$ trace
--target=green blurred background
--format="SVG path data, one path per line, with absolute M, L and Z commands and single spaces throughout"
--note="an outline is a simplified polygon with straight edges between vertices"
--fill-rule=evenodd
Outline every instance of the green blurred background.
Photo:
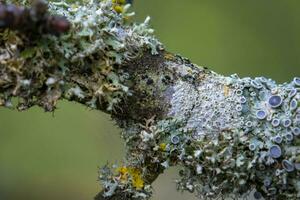
M 296 0 L 253 0 L 249 1 L 235 0 L 135 0 L 134 9 L 137 15 L 136 20 L 141 21 L 148 15 L 152 17 L 152 24 L 156 31 L 157 37 L 166 45 L 167 49 L 190 58 L 195 63 L 208 67 L 217 72 L 227 75 L 237 72 L 241 77 L 248 76 L 259 76 L 263 75 L 274 79 L 279 82 L 289 81 L 294 76 L 300 76 L 300 2 Z M 91 200 L 100 189 L 97 180 L 97 167 L 110 162 L 121 161 L 124 148 L 117 129 L 107 115 L 96 111 L 91 111 L 80 105 L 66 102 L 60 102 L 58 110 L 53 114 L 44 112 L 39 108 L 34 108 L 22 113 L 15 111 L 0 108 L 0 200 L 16 200 L 20 199 L 37 200 L 68 200 Z M 155 190 L 154 200 L 173 200 L 194 199 L 192 195 L 175 193 L 175 185 L 173 181 L 176 176 L 176 169 L 171 169 L 165 174 L 161 176 L 154 186 Z

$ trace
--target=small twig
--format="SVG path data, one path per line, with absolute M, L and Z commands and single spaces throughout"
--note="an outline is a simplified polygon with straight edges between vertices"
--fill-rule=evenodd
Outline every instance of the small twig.
M 66 32 L 70 29 L 70 23 L 65 17 L 56 15 L 49 15 L 48 10 L 47 4 L 43 1 L 39 0 L 33 4 L 31 8 L 21 7 L 11 4 L 0 4 L 0 30 L 3 29 L 8 28 L 12 30 L 16 30 L 32 35 L 36 33 L 47 34 L 59 35 Z

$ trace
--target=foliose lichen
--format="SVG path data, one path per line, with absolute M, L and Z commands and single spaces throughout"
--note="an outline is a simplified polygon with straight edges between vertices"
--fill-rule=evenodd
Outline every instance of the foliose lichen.
M 176 89 L 171 102 L 173 104 L 170 114 L 186 121 L 188 128 L 194 129 L 192 144 L 195 144 L 194 154 L 186 154 L 186 160 L 181 160 L 184 167 L 182 178 L 178 183 L 178 187 L 183 190 L 194 191 L 201 199 L 210 198 L 225 198 L 226 196 L 234 198 L 249 196 L 253 190 L 260 193 L 267 199 L 295 199 L 300 198 L 299 183 L 300 185 L 299 172 L 295 167 L 299 165 L 300 151 L 298 130 L 300 125 L 298 116 L 300 111 L 299 105 L 300 99 L 299 85 L 295 84 L 296 77 L 291 83 L 277 84 L 272 80 L 260 77 L 254 79 L 248 78 L 240 78 L 235 75 L 228 77 L 224 77 L 213 73 L 195 87 L 188 83 L 180 81 L 175 84 Z M 267 179 L 271 184 L 265 184 Z

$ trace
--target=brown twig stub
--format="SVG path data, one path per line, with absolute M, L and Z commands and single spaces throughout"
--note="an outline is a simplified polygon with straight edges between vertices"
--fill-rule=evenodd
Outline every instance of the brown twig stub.
M 13 30 L 17 30 L 25 33 L 29 35 L 33 35 L 37 33 L 59 35 L 68 31 L 71 26 L 69 21 L 65 17 L 56 15 L 51 15 L 49 14 L 47 5 L 44 1 L 38 0 L 33 3 L 31 8 L 22 7 L 11 4 L 4 4 L 0 3 L 0 30 L 3 29 L 8 28 Z

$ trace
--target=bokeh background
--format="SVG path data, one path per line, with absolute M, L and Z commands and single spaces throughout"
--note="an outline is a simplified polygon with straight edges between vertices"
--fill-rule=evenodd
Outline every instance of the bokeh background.
M 300 0 L 253 0 L 249 1 L 233 0 L 136 0 L 133 9 L 137 12 L 136 20 L 141 21 L 148 15 L 152 17 L 152 24 L 156 31 L 157 37 L 166 45 L 167 49 L 190 58 L 193 62 L 211 69 L 217 72 L 227 75 L 237 72 L 241 77 L 248 76 L 254 77 L 263 75 L 274 79 L 279 82 L 290 81 L 293 76 L 300 76 Z M 39 108 L 34 108 L 22 113 L 12 110 L 0 108 L 0 200 L 16 200 L 20 199 L 33 200 L 92 200 L 93 196 L 101 189 L 96 180 L 98 167 L 110 162 L 121 161 L 124 149 L 122 141 L 119 137 L 120 131 L 106 115 L 97 111 L 91 111 L 80 105 L 61 101 L 55 114 L 45 113 Z M 154 200 L 191 200 L 195 199 L 192 195 L 176 193 L 174 181 L 177 169 L 173 168 L 159 178 L 154 185 L 155 191 Z

